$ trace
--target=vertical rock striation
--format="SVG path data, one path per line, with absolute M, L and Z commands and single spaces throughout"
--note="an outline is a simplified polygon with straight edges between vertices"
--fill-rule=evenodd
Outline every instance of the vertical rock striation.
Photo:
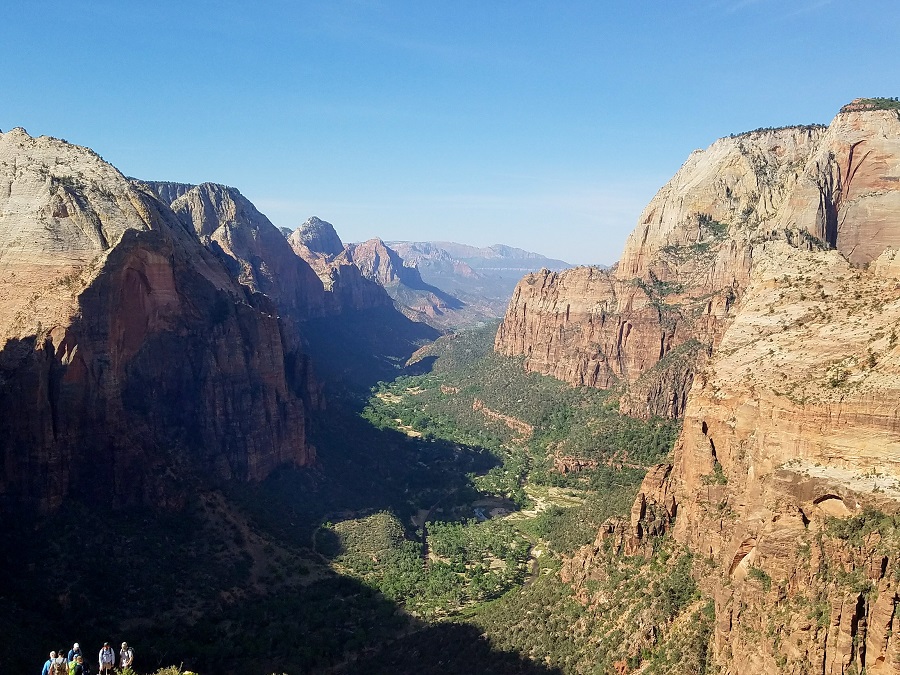
M 589 269 L 523 279 L 497 340 L 497 349 L 526 355 L 529 367 L 577 381 L 588 362 L 600 374 L 592 384 L 628 383 L 625 408 L 679 398 L 684 422 L 671 462 L 648 472 L 627 523 L 609 523 L 598 535 L 598 544 L 563 569 L 570 579 L 588 577 L 593 552 L 608 539 L 629 554 L 666 532 L 707 562 L 700 583 L 715 603 L 716 620 L 712 638 L 713 667 L 728 673 L 822 673 L 840 675 L 900 672 L 900 646 L 895 636 L 900 570 L 900 276 L 900 117 L 894 102 L 857 101 L 842 110 L 828 128 L 808 127 L 758 131 L 722 140 L 693 155 L 644 212 L 619 264 L 607 275 Z M 652 303 L 675 323 L 671 348 L 640 354 L 667 333 L 646 309 Z M 685 374 L 666 361 L 693 342 L 703 345 Z M 621 334 L 598 326 L 628 326 Z M 666 376 L 648 383 L 655 370 Z
M 887 247 L 900 245 L 900 235 L 894 223 L 900 198 L 897 188 L 900 122 L 896 110 L 871 110 L 852 105 L 842 110 L 829 127 L 808 126 L 756 131 L 718 140 L 705 150 L 695 151 L 643 211 L 618 264 L 608 271 L 583 268 L 556 273 L 542 272 L 526 276 L 518 285 L 494 344 L 499 353 L 525 356 L 526 368 L 578 384 L 608 388 L 618 382 L 628 387 L 621 409 L 637 416 L 682 414 L 691 380 L 733 319 L 750 277 L 756 250 L 767 241 L 782 240 L 799 249 L 836 248 L 855 264 L 872 262 Z M 674 372 L 665 358 L 680 347 L 694 355 Z
M 305 440 L 308 376 L 304 362 L 287 346 L 271 301 L 236 284 L 222 264 L 154 192 L 129 181 L 92 151 L 47 137 L 32 138 L 20 129 L 0 135 L 0 486 L 0 509 L 7 513 L 52 510 L 73 494 L 96 504 L 147 503 L 177 505 L 195 479 L 260 480 L 279 464 L 311 464 L 315 453 Z
M 869 270 L 854 269 L 837 251 L 800 252 L 779 241 L 758 248 L 753 273 L 739 312 L 716 351 L 694 382 L 671 468 L 664 483 L 645 484 L 641 492 L 645 503 L 666 506 L 665 526 L 679 541 L 716 562 L 720 574 L 707 580 L 716 601 L 715 655 L 733 673 L 768 672 L 895 672 L 894 609 L 896 605 L 895 575 L 900 573 L 900 549 L 877 525 L 877 514 L 900 511 L 900 350 L 895 337 L 900 311 L 900 273 L 891 263 L 897 255 L 889 248 Z M 633 534 L 641 536 L 641 519 L 632 517 Z

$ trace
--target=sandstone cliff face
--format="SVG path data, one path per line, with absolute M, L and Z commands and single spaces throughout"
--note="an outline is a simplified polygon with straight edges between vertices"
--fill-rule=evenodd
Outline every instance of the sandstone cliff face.
M 406 267 L 403 260 L 396 252 L 389 248 L 379 238 L 374 238 L 362 243 L 351 245 L 348 252 L 349 258 L 358 266 L 365 277 L 373 280 L 385 287 L 393 286 L 401 282 L 413 285 L 423 282 L 414 268 Z
M 900 117 L 897 110 L 867 110 L 855 102 L 844 108 L 831 124 L 808 162 L 778 220 L 779 225 L 804 229 L 844 253 L 852 263 L 861 264 L 875 260 L 886 247 L 900 247 L 900 230 L 896 226 L 896 215 L 900 210 L 900 191 L 897 186 L 900 173 Z
M 408 266 L 397 252 L 385 245 L 382 240 L 375 238 L 362 243 L 347 246 L 344 256 L 359 268 L 364 277 L 374 281 L 384 288 L 402 312 L 412 319 L 440 327 L 452 325 L 452 315 L 456 310 L 460 310 L 465 306 L 459 299 L 425 282 L 415 267 Z
M 141 181 L 142 184 L 149 188 L 165 203 L 171 205 L 176 199 L 198 186 L 191 184 L 182 183 L 167 181 Z
M 329 315 L 349 310 L 363 310 L 375 308 L 393 308 L 393 302 L 385 290 L 376 281 L 365 278 L 358 267 L 349 259 L 339 238 L 332 225 L 313 216 L 287 236 L 287 241 L 294 254 L 306 262 L 318 276 L 325 288 L 325 310 Z
M 281 463 L 310 464 L 315 454 L 305 441 L 306 397 L 309 391 L 305 360 L 287 350 L 272 304 L 237 285 L 225 269 L 156 195 L 135 185 L 91 151 L 50 138 L 32 138 L 20 129 L 0 135 L 0 411 L 0 508 L 7 513 L 54 509 L 76 489 L 79 497 L 98 504 L 177 503 L 191 480 L 233 478 L 258 481 Z
M 841 112 L 829 127 L 800 127 L 756 131 L 717 141 L 705 151 L 696 151 L 644 210 L 618 264 L 609 272 L 582 269 L 529 275 L 519 283 L 496 338 L 496 351 L 510 355 L 526 355 L 526 368 L 574 383 L 607 388 L 617 383 L 630 385 L 621 409 L 633 415 L 681 415 L 693 374 L 722 337 L 747 286 L 757 248 L 769 240 L 787 240 L 798 248 L 836 247 L 854 263 L 869 262 L 900 236 L 891 224 L 900 196 L 896 183 L 900 123 L 894 110 Z M 702 346 L 685 372 L 673 375 L 666 367 L 649 372 L 675 348 L 693 341 Z
M 327 256 L 337 256 L 343 252 L 344 246 L 332 224 L 322 220 L 316 216 L 312 216 L 289 235 L 292 245 L 301 245 L 313 252 Z
M 900 568 L 900 397 L 900 255 L 894 247 L 900 234 L 900 119 L 896 110 L 855 103 L 841 111 L 830 126 L 757 131 L 720 141 L 693 155 L 644 211 L 619 264 L 608 273 L 586 269 L 531 275 L 521 282 L 496 341 L 498 351 L 526 355 L 528 367 L 578 383 L 602 386 L 625 383 L 622 410 L 685 417 L 672 462 L 649 471 L 627 522 L 609 522 L 596 541 L 563 566 L 563 576 L 578 588 L 607 558 L 606 545 L 624 554 L 650 553 L 646 546 L 666 533 L 695 554 L 697 576 L 706 596 L 715 600 L 715 625 L 712 638 L 713 670 L 723 673 L 825 673 L 829 675 L 900 672 L 900 645 L 896 639 Z M 695 359 L 678 360 L 679 350 L 694 351 Z
M 900 347 L 895 330 L 900 313 L 900 282 L 894 250 L 886 251 L 868 271 L 855 269 L 837 252 L 800 252 L 780 243 L 770 243 L 758 250 L 752 278 L 735 321 L 725 333 L 718 349 L 694 383 L 673 462 L 663 481 L 646 480 L 638 501 L 658 517 L 656 532 L 670 528 L 677 540 L 716 562 L 719 575 L 707 581 L 716 601 L 715 653 L 719 664 L 734 673 L 769 672 L 896 672 L 898 668 L 894 615 L 897 599 L 895 576 L 900 569 L 898 543 L 876 527 L 856 539 L 845 535 L 833 519 L 852 519 L 864 528 L 867 508 L 895 514 L 900 506 Z M 632 541 L 646 536 L 646 523 L 640 511 L 632 514 Z
M 496 351 L 510 355 L 526 355 L 526 367 L 576 384 L 608 388 L 618 383 L 633 383 L 643 377 L 645 381 L 623 400 L 623 410 L 636 415 L 680 416 L 694 369 L 719 340 L 746 285 L 751 264 L 753 242 L 760 222 L 775 215 L 793 184 L 795 172 L 803 166 L 822 130 L 812 127 L 757 132 L 718 141 L 705 151 L 696 151 L 643 212 L 618 265 L 609 271 L 581 268 L 555 273 L 543 272 L 525 277 L 516 290 L 496 340 Z M 649 380 L 648 372 L 676 348 L 694 341 L 693 359 L 680 377 Z
M 322 315 L 325 311 L 325 292 L 321 281 L 307 263 L 295 254 L 280 231 L 235 188 L 205 182 L 185 192 L 171 203 L 172 210 L 187 224 L 191 225 L 202 243 L 221 258 L 233 277 L 252 291 L 264 294 L 274 301 L 280 312 L 298 320 Z

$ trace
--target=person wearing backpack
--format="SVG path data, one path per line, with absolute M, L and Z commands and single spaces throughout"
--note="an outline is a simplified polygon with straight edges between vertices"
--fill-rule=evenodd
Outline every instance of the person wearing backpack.
M 67 663 L 64 649 L 60 649 L 57 653 L 57 655 L 50 667 L 50 675 L 66 675 L 67 671 Z
M 83 658 L 81 655 L 77 655 L 74 660 L 69 662 L 68 671 L 68 675 L 85 675 L 85 669 L 83 663 Z
M 115 654 L 108 642 L 104 642 L 103 648 L 99 651 L 99 673 L 102 675 L 108 675 L 111 673 L 115 663 Z
M 52 664 L 56 661 L 56 651 L 51 651 L 48 659 L 45 663 L 42 670 L 42 675 L 49 675 Z
M 122 642 L 119 658 L 120 660 L 120 669 L 131 668 L 133 664 L 134 656 L 133 649 L 128 646 L 126 642 Z

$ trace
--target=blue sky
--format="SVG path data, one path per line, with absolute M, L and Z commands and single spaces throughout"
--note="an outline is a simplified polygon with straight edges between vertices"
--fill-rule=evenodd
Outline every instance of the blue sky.
M 695 148 L 706 147 L 718 137 L 762 126 L 829 122 L 841 105 L 858 96 L 900 96 L 900 69 L 895 64 L 900 3 L 876 0 L 714 0 L 677 2 L 381 1 L 273 2 L 108 0 L 53 2 L 37 0 L 4 9 L 0 22 L 0 130 L 22 126 L 34 135 L 49 134 L 91 147 L 128 175 L 149 179 L 225 183 L 237 187 L 279 226 L 295 227 L 313 213 L 334 223 L 343 239 L 450 239 L 478 245 L 502 242 L 578 263 L 612 263 L 643 207 Z

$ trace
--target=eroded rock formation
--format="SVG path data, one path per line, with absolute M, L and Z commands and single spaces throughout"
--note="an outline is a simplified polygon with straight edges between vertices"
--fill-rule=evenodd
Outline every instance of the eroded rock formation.
M 312 216 L 289 235 L 292 244 L 302 245 L 311 251 L 327 256 L 337 256 L 343 252 L 344 246 L 332 224 L 322 220 L 316 216 Z
M 306 262 L 295 254 L 281 232 L 248 200 L 235 188 L 205 182 L 182 193 L 171 204 L 172 210 L 187 224 L 191 225 L 202 243 L 222 260 L 234 278 L 252 291 L 264 294 L 274 301 L 281 313 L 299 319 L 321 316 L 325 311 L 325 290 L 319 278 Z
M 335 230 L 331 224 L 316 217 L 312 217 L 287 236 L 287 241 L 293 252 L 308 264 L 320 278 L 326 291 L 325 304 L 327 312 L 333 314 L 348 310 L 360 310 L 374 308 L 393 308 L 393 302 L 385 289 L 372 279 L 366 278 L 349 257 Z
M 896 513 L 900 502 L 900 352 L 895 328 L 900 317 L 900 277 L 892 263 L 897 254 L 890 249 L 868 270 L 855 269 L 837 252 L 801 252 L 779 242 L 759 248 L 753 274 L 735 321 L 724 334 L 720 346 L 695 381 L 685 415 L 684 427 L 666 480 L 643 486 L 641 500 L 669 515 L 661 522 L 680 542 L 716 561 L 719 576 L 709 582 L 717 604 L 716 657 L 734 673 L 765 672 L 896 672 L 892 636 L 896 596 L 894 576 L 900 569 L 898 542 L 882 540 L 877 527 L 856 541 L 842 532 L 834 519 L 854 518 L 865 527 L 865 513 Z M 641 518 L 632 517 L 632 535 L 642 537 Z M 771 618 L 774 607 L 780 607 L 777 621 Z
M 757 249 L 770 240 L 785 240 L 800 250 L 835 247 L 855 264 L 871 263 L 887 246 L 900 245 L 900 230 L 892 225 L 900 203 L 896 177 L 900 172 L 900 121 L 895 110 L 849 110 L 841 112 L 828 128 L 813 126 L 756 131 L 718 140 L 704 151 L 696 151 L 646 207 L 627 243 L 620 262 L 609 271 L 587 268 L 527 275 L 518 285 L 496 339 L 497 352 L 526 356 L 526 368 L 578 384 L 607 388 L 618 383 L 632 385 L 621 406 L 629 414 L 678 416 L 683 412 L 691 380 L 732 321 L 749 280 Z M 694 359 L 677 359 L 682 364 L 674 372 L 664 360 L 676 349 L 690 343 Z
M 664 368 L 677 387 L 657 387 L 654 395 L 632 389 L 624 398 L 672 400 L 672 392 L 690 390 L 682 407 L 684 420 L 671 463 L 648 471 L 628 522 L 609 522 L 594 543 L 566 564 L 563 575 L 574 582 L 589 578 L 605 545 L 628 554 L 639 553 L 657 537 L 668 534 L 695 554 L 703 593 L 716 601 L 711 666 L 724 673 L 900 673 L 900 646 L 896 640 L 900 541 L 896 516 L 900 510 L 900 255 L 894 247 L 900 234 L 900 117 L 895 109 L 855 103 L 843 109 L 827 129 L 805 128 L 756 132 L 721 141 L 693 156 L 645 211 L 619 265 L 609 275 L 587 270 L 524 279 L 497 340 L 497 348 L 527 355 L 531 368 L 578 377 L 580 364 L 595 363 L 600 387 L 618 379 L 635 385 L 666 360 L 676 347 L 641 359 L 633 345 L 647 345 L 664 333 L 660 323 L 634 312 L 653 300 L 652 292 L 636 293 L 625 285 L 680 284 L 661 300 L 677 322 L 672 343 L 708 345 L 687 375 Z M 620 339 L 605 325 L 629 326 Z M 705 298 L 708 310 L 696 311 Z
M 90 150 L 47 137 L 32 138 L 18 128 L 0 136 L 0 498 L 2 511 L 23 512 L 54 509 L 77 488 L 79 497 L 100 504 L 148 503 L 175 504 L 195 478 L 260 480 L 281 463 L 310 464 L 315 456 L 304 438 L 310 382 L 305 358 L 287 348 L 272 302 L 236 283 L 222 264 L 154 193 L 128 180 Z
M 375 238 L 361 243 L 348 246 L 345 254 L 361 271 L 363 276 L 380 284 L 396 302 L 399 308 L 412 319 L 424 321 L 439 327 L 453 325 L 452 314 L 463 309 L 464 303 L 457 298 L 432 285 L 425 283 L 417 269 L 406 264 L 399 254 L 389 247 L 381 239 Z

